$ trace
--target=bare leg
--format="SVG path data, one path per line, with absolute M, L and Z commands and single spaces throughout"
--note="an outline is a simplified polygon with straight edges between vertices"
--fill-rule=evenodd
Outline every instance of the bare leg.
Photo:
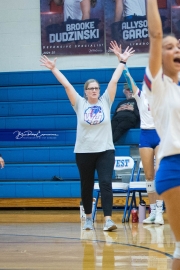
M 159 197 L 155 190 L 153 192 L 153 182 L 155 174 L 154 161 L 154 156 L 157 152 L 157 146 L 155 150 L 151 148 L 145 147 L 144 148 L 140 148 L 140 154 L 143 165 L 145 176 L 146 180 L 150 182 L 148 183 L 152 183 L 148 185 L 152 187 L 151 190 L 149 187 L 149 190 L 147 189 L 151 212 L 149 216 L 149 217 L 144 220 L 143 219 L 143 223 L 148 224 L 156 223 L 161 225 L 164 224 L 164 221 L 162 213 L 163 213 L 163 201 L 159 199 Z
M 141 158 L 143 165 L 145 176 L 145 177 L 147 181 L 151 181 L 154 180 L 155 171 L 154 168 L 154 156 L 155 154 L 154 149 L 150 148 L 140 148 L 139 150 Z M 158 198 L 158 194 L 155 192 L 151 193 L 148 193 L 148 199 L 149 197 L 150 204 L 154 204 Z
M 177 242 L 180 242 L 180 222 L 179 224 L 180 216 L 179 206 L 180 204 L 180 195 L 179 197 L 180 191 L 180 187 L 176 187 L 169 190 L 168 190 L 162 194 L 162 198 L 165 202 L 168 220 Z M 172 269 L 175 270 L 179 270 L 180 268 L 180 259 L 174 259 Z

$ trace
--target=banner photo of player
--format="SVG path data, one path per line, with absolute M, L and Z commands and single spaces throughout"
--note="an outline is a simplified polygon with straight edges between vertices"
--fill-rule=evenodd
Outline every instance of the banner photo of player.
M 41 40 L 42 54 L 47 55 L 72 55 L 95 54 L 100 54 L 105 52 L 104 35 L 104 11 L 103 0 L 40 0 L 41 24 Z
M 111 40 L 115 40 L 119 44 L 120 44 L 125 48 L 128 46 L 132 47 L 138 52 L 148 52 L 149 48 L 149 44 L 148 29 L 146 13 L 146 0 L 105 0 L 105 15 L 106 37 L 106 51 L 109 52 L 108 48 Z M 163 27 L 163 31 L 167 34 L 171 32 L 171 0 L 158 0 L 159 11 L 161 16 Z
M 180 40 L 180 0 L 172 0 L 172 33 L 174 33 L 174 34 L 178 40 L 179 38 Z

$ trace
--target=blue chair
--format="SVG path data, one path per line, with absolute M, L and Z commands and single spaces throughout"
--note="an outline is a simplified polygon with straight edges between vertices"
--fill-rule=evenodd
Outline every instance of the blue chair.
M 141 202 L 142 198 L 142 193 L 147 193 L 146 186 L 146 181 L 140 181 L 141 172 L 143 171 L 143 165 L 141 160 L 139 163 L 139 165 L 136 178 L 135 181 L 131 181 L 129 184 L 126 201 L 126 208 L 128 208 L 128 214 L 126 218 L 126 222 L 129 222 L 129 219 L 132 208 L 137 208 L 136 199 L 136 193 L 139 193 L 139 199 Z M 129 206 L 129 202 L 130 200 L 130 204 Z
M 115 159 L 114 170 L 114 174 L 120 171 L 122 173 L 128 174 L 127 175 L 129 179 L 129 183 L 125 182 L 118 182 L 118 179 L 115 180 L 117 181 L 113 181 L 112 184 L 113 194 L 118 193 L 123 193 L 127 194 L 130 181 L 131 182 L 132 182 L 134 177 L 134 173 L 136 165 L 136 162 L 132 157 L 128 156 L 116 156 Z M 93 221 L 94 221 L 97 209 L 98 201 L 100 195 L 100 191 L 99 184 L 97 181 L 94 185 L 95 199 L 96 199 L 94 207 L 93 206 L 92 217 Z M 125 205 L 124 213 L 123 216 L 122 221 L 124 224 L 127 211 L 127 209 L 128 205 Z

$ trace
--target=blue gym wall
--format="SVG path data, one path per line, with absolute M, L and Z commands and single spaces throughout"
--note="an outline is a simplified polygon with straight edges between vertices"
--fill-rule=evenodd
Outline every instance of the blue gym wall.
M 63 88 L 49 71 L 30 71 L 28 72 L 6 72 L 0 73 L 0 95 L 1 99 L 0 106 L 1 111 L 0 124 L 0 139 L 1 153 L 6 162 L 6 166 L 0 173 L 0 198 L 35 198 L 80 197 L 80 188 L 79 173 L 75 161 L 75 156 L 73 152 L 76 134 L 76 115 L 69 102 Z M 83 84 L 89 77 L 97 79 L 100 82 L 102 94 L 106 88 L 114 69 L 107 69 L 87 70 L 67 70 L 63 71 L 64 75 L 69 79 L 80 94 L 83 95 Z M 116 155 L 130 155 L 130 145 L 138 145 L 139 137 L 139 129 L 132 129 L 123 136 L 116 146 Z M 38 132 L 52 134 L 58 134 L 58 138 L 46 140 L 42 138 L 38 140 L 29 136 L 29 140 L 26 138 L 17 139 L 11 135 L 15 131 L 23 132 L 27 130 L 34 133 Z M 130 68 L 131 73 L 140 88 L 143 80 L 144 68 Z M 124 79 L 123 77 L 119 80 L 116 98 L 111 112 L 113 114 L 116 104 L 125 98 L 122 90 Z M 63 179 L 62 181 L 54 181 L 53 176 L 57 176 Z
M 4 158 L 6 163 L 5 168 L 0 171 L 0 198 L 59 198 L 80 197 L 80 191 L 79 174 L 75 162 L 75 157 L 73 151 L 76 133 L 76 117 L 63 88 L 49 71 L 46 71 L 44 67 L 40 66 L 41 44 L 40 13 L 40 0 L 8 0 L 6 1 L 0 1 L 0 103 L 1 110 L 0 119 L 0 151 Z M 101 55 L 60 56 L 57 61 L 57 66 L 67 77 L 81 95 L 83 94 L 83 85 L 86 80 L 90 78 L 95 78 L 101 83 L 101 94 L 104 91 L 118 62 L 114 55 L 106 53 Z M 49 132 L 58 134 L 58 140 L 18 140 L 12 139 L 12 130 L 40 130 L 44 132 Z M 148 54 L 136 54 L 128 60 L 130 71 L 138 85 L 141 89 L 144 71 L 144 68 L 147 64 Z M 116 147 L 116 155 L 130 155 L 130 145 L 137 145 L 139 138 L 139 129 L 134 129 L 129 131 L 118 143 Z M 122 91 L 123 78 L 121 78 L 118 85 L 117 96 L 112 108 L 112 114 L 118 102 L 124 98 Z M 63 181 L 53 181 L 52 178 L 56 175 L 63 178 Z

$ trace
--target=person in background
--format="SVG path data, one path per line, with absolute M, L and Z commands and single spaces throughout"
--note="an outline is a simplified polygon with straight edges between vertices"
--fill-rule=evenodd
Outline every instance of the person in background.
M 52 0 L 54 1 L 56 5 L 62 6 L 63 4 L 64 16 L 64 21 L 67 21 L 68 19 L 75 20 L 85 20 L 90 19 L 90 14 L 91 6 L 95 4 L 94 2 L 92 3 L 91 4 L 92 0 Z
M 173 35 L 163 36 L 162 23 L 158 9 L 157 0 L 147 0 L 147 13 L 149 36 L 150 40 L 149 61 L 148 67 L 146 69 L 144 78 L 143 89 L 145 92 L 151 109 L 151 113 L 154 121 L 155 127 L 160 138 L 160 143 L 157 156 L 158 160 L 158 168 L 156 173 L 155 184 L 157 193 L 161 196 L 165 203 L 168 220 L 175 238 L 175 250 L 173 256 L 172 270 L 180 270 L 180 213 L 179 209 L 180 201 L 180 127 L 180 82 L 179 78 L 180 66 L 180 43 Z
M 117 106 L 114 114 L 111 121 L 112 128 L 113 140 L 114 143 L 118 141 L 125 132 L 132 128 L 135 128 L 139 122 L 140 117 L 139 116 L 139 111 L 138 109 L 136 100 L 132 97 L 132 93 L 127 83 L 125 83 L 123 93 L 125 94 L 126 98 L 126 99 L 120 102 Z
M 127 48 L 121 55 L 121 60 L 114 72 L 105 92 L 100 96 L 100 86 L 98 81 L 94 79 L 87 80 L 84 85 L 84 97 L 81 97 L 76 91 L 74 87 L 58 69 L 56 66 L 57 57 L 52 61 L 45 56 L 41 56 L 41 65 L 46 67 L 51 70 L 54 75 L 57 79 L 64 87 L 68 97 L 77 115 L 77 130 L 75 147 L 74 151 L 76 154 L 76 162 L 79 170 L 81 183 L 81 196 L 86 216 L 86 218 L 83 229 L 86 230 L 93 230 L 92 210 L 92 206 L 94 183 L 94 179 L 95 171 L 97 170 L 101 195 L 101 200 L 105 222 L 103 230 L 110 231 L 117 229 L 116 225 L 112 220 L 112 205 L 113 201 L 112 184 L 112 177 L 115 159 L 115 152 L 112 137 L 110 113 L 111 107 L 115 97 L 117 88 L 117 84 L 124 68 L 125 63 L 134 52 L 132 48 Z
M 140 117 L 140 126 L 141 130 L 140 137 L 139 149 L 140 155 L 142 162 L 145 175 L 146 183 L 146 187 L 150 204 L 150 215 L 142 222 L 145 224 L 151 224 L 153 223 L 162 225 L 164 224 L 163 213 L 163 200 L 160 199 L 155 189 L 155 165 L 154 158 L 156 158 L 160 141 L 159 137 L 156 131 L 152 115 L 151 114 L 150 107 L 145 93 L 138 88 L 135 82 L 131 76 L 127 67 L 127 65 L 124 69 L 123 73 L 129 85 L 129 89 L 131 89 L 134 97 L 137 102 L 137 105 L 139 109 Z M 113 47 L 117 55 L 121 52 L 121 48 L 114 40 Z M 120 61 L 120 56 L 119 59 Z

